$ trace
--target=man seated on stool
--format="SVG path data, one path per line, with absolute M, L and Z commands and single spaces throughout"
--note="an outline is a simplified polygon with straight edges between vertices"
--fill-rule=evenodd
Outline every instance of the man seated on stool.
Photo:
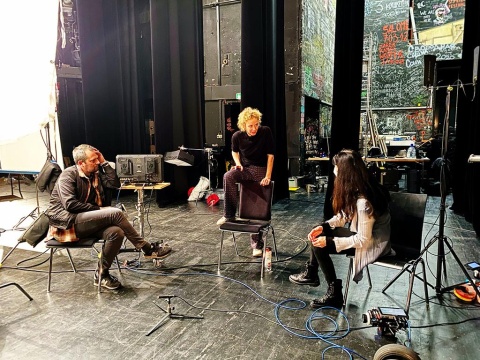
M 119 288 L 121 284 L 118 279 L 109 274 L 109 270 L 122 245 L 125 236 L 136 248 L 142 250 L 146 258 L 158 258 L 165 257 L 172 249 L 167 245 L 156 243 L 150 243 L 144 240 L 133 227 L 124 214 L 122 210 L 111 206 L 112 194 L 113 190 L 120 188 L 120 181 L 115 171 L 105 159 L 101 152 L 90 145 L 82 144 L 73 149 L 74 165 L 69 167 L 62 172 L 57 181 L 52 192 L 49 206 L 45 213 L 48 217 L 50 225 L 48 239 L 54 238 L 60 242 L 71 242 L 88 237 L 97 237 L 105 240 L 104 250 L 100 261 L 94 275 L 94 285 L 98 287 L 98 272 L 101 271 L 101 286 L 111 290 Z
M 235 165 L 229 171 L 225 173 L 223 180 L 224 190 L 224 215 L 221 219 L 217 221 L 217 225 L 221 225 L 227 221 L 234 220 L 237 207 L 237 183 L 241 183 L 247 181 L 257 181 L 263 186 L 269 185 L 271 180 L 274 160 L 274 142 L 272 133 L 269 127 L 260 125 L 262 116 L 259 110 L 247 107 L 239 114 L 237 125 L 240 131 L 235 132 L 231 139 L 232 147 L 232 155 Z M 253 257 L 262 257 L 263 241 L 258 234 L 251 234 L 251 245 L 253 249 Z

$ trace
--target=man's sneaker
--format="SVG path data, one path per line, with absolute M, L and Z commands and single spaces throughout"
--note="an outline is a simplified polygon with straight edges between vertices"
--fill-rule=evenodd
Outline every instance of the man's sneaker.
M 144 253 L 144 257 L 148 259 L 159 259 L 164 258 L 170 253 L 172 249 L 171 248 L 168 244 L 160 242 L 154 242 L 156 243 L 151 243 L 151 248 L 149 251 L 145 251 Z
M 229 218 L 223 217 L 219 219 L 216 224 L 219 225 L 221 225 L 228 221 L 231 221 L 235 219 L 233 218 Z
M 113 290 L 117 289 L 121 287 L 121 283 L 119 282 L 117 278 L 109 274 L 109 272 L 105 272 L 102 276 L 101 282 L 100 286 L 106 288 L 110 290 Z M 96 271 L 94 275 L 94 286 L 98 286 L 98 272 Z
M 255 257 L 262 257 L 263 253 L 263 250 L 261 249 L 253 249 L 252 256 Z

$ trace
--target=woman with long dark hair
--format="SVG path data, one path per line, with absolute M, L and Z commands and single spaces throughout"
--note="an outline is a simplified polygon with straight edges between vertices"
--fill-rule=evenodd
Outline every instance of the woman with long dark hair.
M 331 306 L 339 308 L 343 305 L 342 281 L 336 277 L 335 269 L 330 254 L 349 254 L 354 255 L 353 279 L 357 282 L 362 279 L 362 271 L 364 267 L 390 251 L 390 216 L 388 208 L 389 194 L 369 173 L 362 158 L 357 151 L 344 149 L 334 156 L 333 161 L 335 178 L 332 199 L 332 205 L 335 216 L 324 223 L 312 229 L 308 235 L 310 242 L 310 258 L 306 265 L 305 271 L 294 275 L 290 275 L 289 280 L 296 284 L 302 285 L 319 286 L 320 282 L 317 269 L 321 268 L 328 286 L 327 293 L 321 298 L 312 300 L 311 305 L 314 308 L 325 306 Z

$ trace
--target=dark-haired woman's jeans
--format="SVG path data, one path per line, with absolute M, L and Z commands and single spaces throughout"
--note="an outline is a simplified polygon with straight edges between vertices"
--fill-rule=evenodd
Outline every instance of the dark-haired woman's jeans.
M 355 255 L 355 249 L 349 249 L 337 252 L 334 241 L 327 238 L 327 244 L 325 248 L 315 247 L 310 243 L 310 254 L 309 265 L 317 269 L 320 268 L 324 275 L 327 285 L 333 282 L 337 279 L 335 269 L 330 254 L 334 254 Z M 336 228 L 334 229 L 325 229 L 321 236 L 336 237 L 347 237 L 354 234 L 345 228 Z

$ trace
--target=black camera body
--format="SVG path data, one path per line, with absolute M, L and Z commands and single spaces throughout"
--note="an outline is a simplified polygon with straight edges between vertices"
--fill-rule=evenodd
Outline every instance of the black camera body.
M 403 309 L 399 308 L 383 307 L 379 307 L 367 311 L 367 313 L 362 315 L 363 322 L 369 325 L 377 327 L 379 336 L 395 337 L 395 333 L 399 330 L 403 330 L 407 329 L 408 325 L 408 316 Z

